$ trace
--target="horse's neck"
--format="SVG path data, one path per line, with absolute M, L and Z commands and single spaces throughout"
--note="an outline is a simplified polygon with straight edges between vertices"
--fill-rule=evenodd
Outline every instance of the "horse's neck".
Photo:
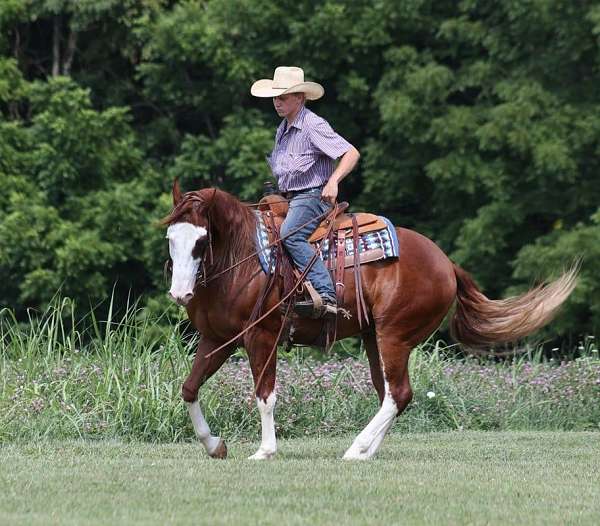
M 218 279 L 223 287 L 232 286 L 234 282 L 250 275 L 255 269 L 259 269 L 259 262 L 256 252 L 256 224 L 254 214 L 240 204 L 237 224 L 231 224 L 226 228 L 222 229 L 220 235 L 221 243 L 214 247 L 215 252 L 214 256 L 216 263 L 214 271 L 224 273 Z

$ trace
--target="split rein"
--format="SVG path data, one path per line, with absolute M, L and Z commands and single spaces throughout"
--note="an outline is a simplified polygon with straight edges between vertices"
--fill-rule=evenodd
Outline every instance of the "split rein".
M 233 337 L 206 355 L 205 359 L 209 358 L 213 355 L 235 342 L 254 327 L 270 315 L 297 292 L 298 286 L 303 283 L 307 275 L 315 263 L 319 256 L 316 250 L 305 268 L 287 294 L 284 295 L 276 304 Z M 337 215 L 338 209 L 338 204 L 336 203 L 331 210 L 324 213 L 291 232 L 290 235 L 306 225 L 316 220 L 330 216 L 332 217 L 325 236 L 323 239 L 327 239 L 332 231 L 334 226 L 333 218 Z M 280 328 L 274 348 L 276 349 L 278 341 L 282 333 L 285 319 Z M 291 303 L 286 307 L 285 317 L 287 320 L 290 310 Z M 275 240 L 272 244 L 280 243 L 283 237 Z M 268 363 L 274 352 L 273 349 L 265 365 Z M 264 368 L 260 375 L 260 379 L 262 379 Z M 259 381 L 256 388 L 258 390 Z M 255 256 L 258 252 L 251 255 Z

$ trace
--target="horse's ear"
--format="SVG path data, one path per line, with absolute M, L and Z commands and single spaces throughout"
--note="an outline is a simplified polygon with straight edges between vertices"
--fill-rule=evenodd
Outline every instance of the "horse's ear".
M 172 189 L 173 203 L 174 206 L 177 206 L 180 201 L 181 201 L 182 197 L 182 195 L 177 176 L 174 180 L 174 181 Z

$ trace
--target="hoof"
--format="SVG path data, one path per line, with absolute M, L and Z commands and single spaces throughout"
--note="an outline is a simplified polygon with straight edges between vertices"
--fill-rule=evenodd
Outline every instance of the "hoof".
M 227 447 L 224 441 L 222 440 L 221 439 L 219 443 L 213 452 L 208 455 L 212 458 L 221 459 L 226 459 L 228 451 L 227 452 Z
M 346 453 L 342 458 L 346 461 L 361 461 L 368 460 L 370 457 L 366 454 L 350 454 Z
M 268 460 L 273 458 L 275 454 L 275 452 L 266 452 L 262 450 L 259 449 L 256 453 L 249 457 L 247 458 L 250 460 Z
M 373 455 L 369 451 L 368 449 L 361 449 L 357 447 L 353 446 L 346 451 L 343 457 L 343 460 L 348 460 L 353 461 L 358 460 L 362 461 L 370 459 Z

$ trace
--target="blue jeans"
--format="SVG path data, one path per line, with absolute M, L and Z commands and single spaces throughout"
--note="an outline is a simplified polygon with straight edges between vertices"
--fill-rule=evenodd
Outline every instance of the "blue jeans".
M 297 231 L 293 232 L 302 225 L 319 216 L 331 209 L 331 205 L 321 200 L 322 187 L 299 191 L 291 200 L 288 213 L 285 220 L 281 227 L 281 236 L 285 237 L 283 244 L 298 269 L 303 272 L 315 252 L 308 240 L 309 236 L 314 232 L 319 224 L 325 218 L 316 219 Z M 324 263 L 321 259 L 317 258 L 314 264 L 308 273 L 307 278 L 323 299 L 328 298 L 335 302 L 336 296 L 331 276 Z

